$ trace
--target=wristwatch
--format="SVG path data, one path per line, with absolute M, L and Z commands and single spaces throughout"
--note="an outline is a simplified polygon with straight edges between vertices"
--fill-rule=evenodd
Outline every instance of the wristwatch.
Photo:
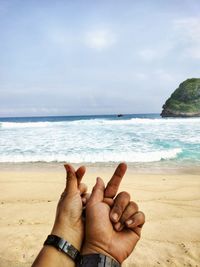
M 105 255 L 101 254 L 89 254 L 87 255 L 81 255 L 80 254 L 79 259 L 76 265 L 78 267 L 121 267 L 121 264 L 115 260 Z
M 65 240 L 55 235 L 48 235 L 47 239 L 45 240 L 44 245 L 47 245 L 52 246 L 61 251 L 67 255 L 72 259 L 75 261 L 78 261 L 80 255 L 78 250 L 71 244 Z

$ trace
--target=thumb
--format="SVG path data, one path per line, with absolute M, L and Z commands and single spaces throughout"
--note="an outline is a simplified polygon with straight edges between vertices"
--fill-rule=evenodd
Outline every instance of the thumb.
M 66 182 L 66 187 L 65 189 L 67 193 L 74 192 L 78 191 L 77 190 L 77 186 L 78 186 L 76 174 L 74 168 L 69 164 L 65 164 L 64 166 L 67 173 Z
M 104 183 L 102 179 L 98 177 L 96 181 L 96 182 L 95 186 L 94 186 L 89 200 L 90 204 L 95 204 L 99 202 L 102 202 L 104 198 L 104 193 L 105 187 Z

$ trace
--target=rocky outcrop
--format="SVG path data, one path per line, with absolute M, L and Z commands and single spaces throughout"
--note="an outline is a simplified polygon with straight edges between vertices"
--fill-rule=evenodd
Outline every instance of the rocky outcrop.
M 174 91 L 170 97 L 165 103 L 163 106 L 163 109 L 161 115 L 163 117 L 200 117 L 200 78 L 191 78 L 193 79 L 188 79 L 180 84 L 178 88 Z

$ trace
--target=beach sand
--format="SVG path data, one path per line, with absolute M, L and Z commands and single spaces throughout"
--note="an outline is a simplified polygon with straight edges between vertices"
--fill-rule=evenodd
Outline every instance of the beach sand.
M 142 173 L 131 167 L 124 178 L 119 190 L 126 190 L 130 192 L 133 200 L 137 202 L 141 210 L 145 212 L 146 216 L 146 223 L 143 229 L 142 237 L 136 248 L 123 265 L 124 266 L 144 267 L 153 266 L 200 266 L 200 172 L 191 169 L 186 172 L 170 171 L 159 172 L 155 173 L 151 170 Z M 42 246 L 44 240 L 50 232 L 54 219 L 56 205 L 65 184 L 65 171 L 61 164 L 14 164 L 0 165 L 0 263 L 0 267 L 26 267 L 30 266 Z M 100 176 L 107 182 L 114 170 L 114 166 L 108 167 L 102 166 L 90 165 L 84 180 L 89 186 L 90 191 L 95 181 L 95 177 Z

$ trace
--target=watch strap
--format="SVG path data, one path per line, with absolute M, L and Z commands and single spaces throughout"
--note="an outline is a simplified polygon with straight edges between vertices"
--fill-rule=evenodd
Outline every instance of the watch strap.
M 67 255 L 72 259 L 75 261 L 79 260 L 78 259 L 80 254 L 78 250 L 71 244 L 67 241 L 62 238 L 59 237 L 55 235 L 48 235 L 47 239 L 45 240 L 44 245 L 47 245 L 52 246 L 61 251 Z
M 90 254 L 86 255 L 82 255 L 79 257 L 79 261 L 78 261 L 76 266 L 79 267 L 121 267 L 121 264 L 115 260 L 105 255 L 101 254 Z

